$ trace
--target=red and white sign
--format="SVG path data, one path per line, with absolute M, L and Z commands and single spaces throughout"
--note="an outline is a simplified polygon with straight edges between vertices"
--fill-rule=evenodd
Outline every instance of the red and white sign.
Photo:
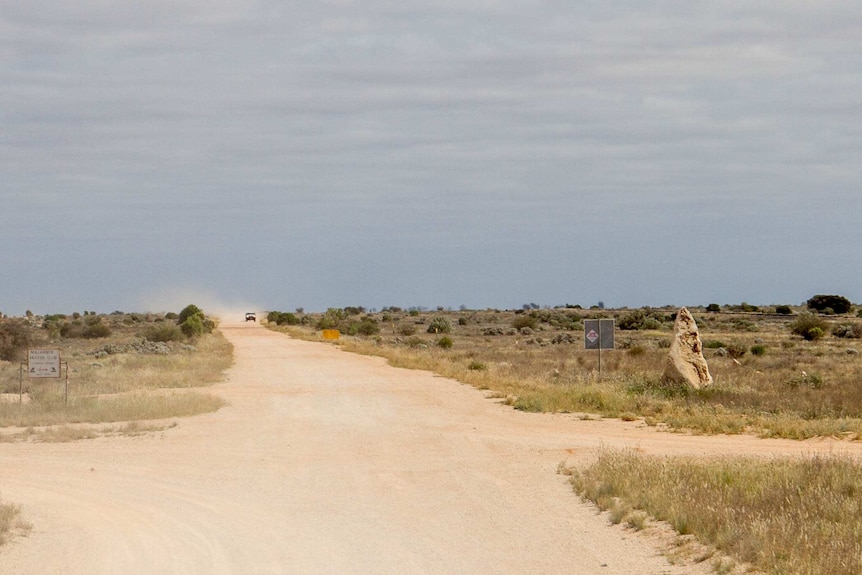
M 590 342 L 594 343 L 599 337 L 598 333 L 594 330 L 590 330 L 586 335 L 586 337 Z

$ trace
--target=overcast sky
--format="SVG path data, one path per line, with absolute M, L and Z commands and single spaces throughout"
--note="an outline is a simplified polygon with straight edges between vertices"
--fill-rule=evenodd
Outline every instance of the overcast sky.
M 417 1 L 150 0 L 142 2 L 0 0 L 0 311 L 10 315 L 83 311 L 166 311 L 194 302 L 283 310 L 354 306 L 518 308 L 526 303 L 625 306 L 800 303 L 817 293 L 840 294 L 862 303 L 862 3 L 839 1 L 536 1 L 453 0 Z

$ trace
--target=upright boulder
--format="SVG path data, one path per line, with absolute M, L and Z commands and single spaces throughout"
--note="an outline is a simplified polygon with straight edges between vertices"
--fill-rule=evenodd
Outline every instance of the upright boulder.
M 696 390 L 714 383 L 707 364 L 702 352 L 703 348 L 696 323 L 690 312 L 685 308 L 681 308 L 677 314 L 676 320 L 674 325 L 675 335 L 671 345 L 665 369 L 662 377 L 664 381 L 679 384 L 688 384 Z

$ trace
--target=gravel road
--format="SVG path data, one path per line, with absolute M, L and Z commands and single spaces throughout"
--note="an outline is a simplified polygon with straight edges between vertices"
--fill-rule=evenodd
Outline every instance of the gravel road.
M 673 566 L 642 537 L 613 526 L 575 496 L 556 470 L 560 461 L 586 461 L 600 445 L 626 446 L 650 453 L 711 454 L 744 452 L 766 456 L 819 451 L 861 452 L 858 445 L 826 441 L 812 442 L 768 441 L 745 437 L 697 437 L 656 432 L 635 422 L 585 421 L 571 415 L 541 415 L 516 412 L 472 388 L 428 373 L 391 368 L 382 359 L 348 354 L 331 345 L 293 340 L 255 324 L 222 323 L 222 331 L 235 347 L 236 361 L 225 382 L 211 389 L 231 404 L 218 412 L 183 420 L 173 429 L 138 437 L 103 438 L 66 444 L 0 444 L 0 493 L 4 502 L 16 503 L 34 527 L 30 535 L 0 549 L 0 573 L 12 575 L 85 574 L 472 574 L 572 574 L 643 575 L 704 573 L 704 566 Z

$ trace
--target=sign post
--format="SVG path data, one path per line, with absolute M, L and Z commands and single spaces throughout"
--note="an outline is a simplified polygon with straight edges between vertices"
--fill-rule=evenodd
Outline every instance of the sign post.
M 614 337 L 614 332 L 615 320 L 611 319 L 594 319 L 590 320 L 584 320 L 584 335 L 585 350 L 598 350 L 598 367 L 599 375 L 601 378 L 601 350 L 606 349 L 613 350 L 615 346 Z
M 61 378 L 61 372 L 60 349 L 29 349 L 28 354 L 27 370 L 29 378 Z M 64 403 L 68 404 L 68 363 L 66 363 L 66 374 Z M 23 403 L 23 388 L 19 389 L 19 400 Z

